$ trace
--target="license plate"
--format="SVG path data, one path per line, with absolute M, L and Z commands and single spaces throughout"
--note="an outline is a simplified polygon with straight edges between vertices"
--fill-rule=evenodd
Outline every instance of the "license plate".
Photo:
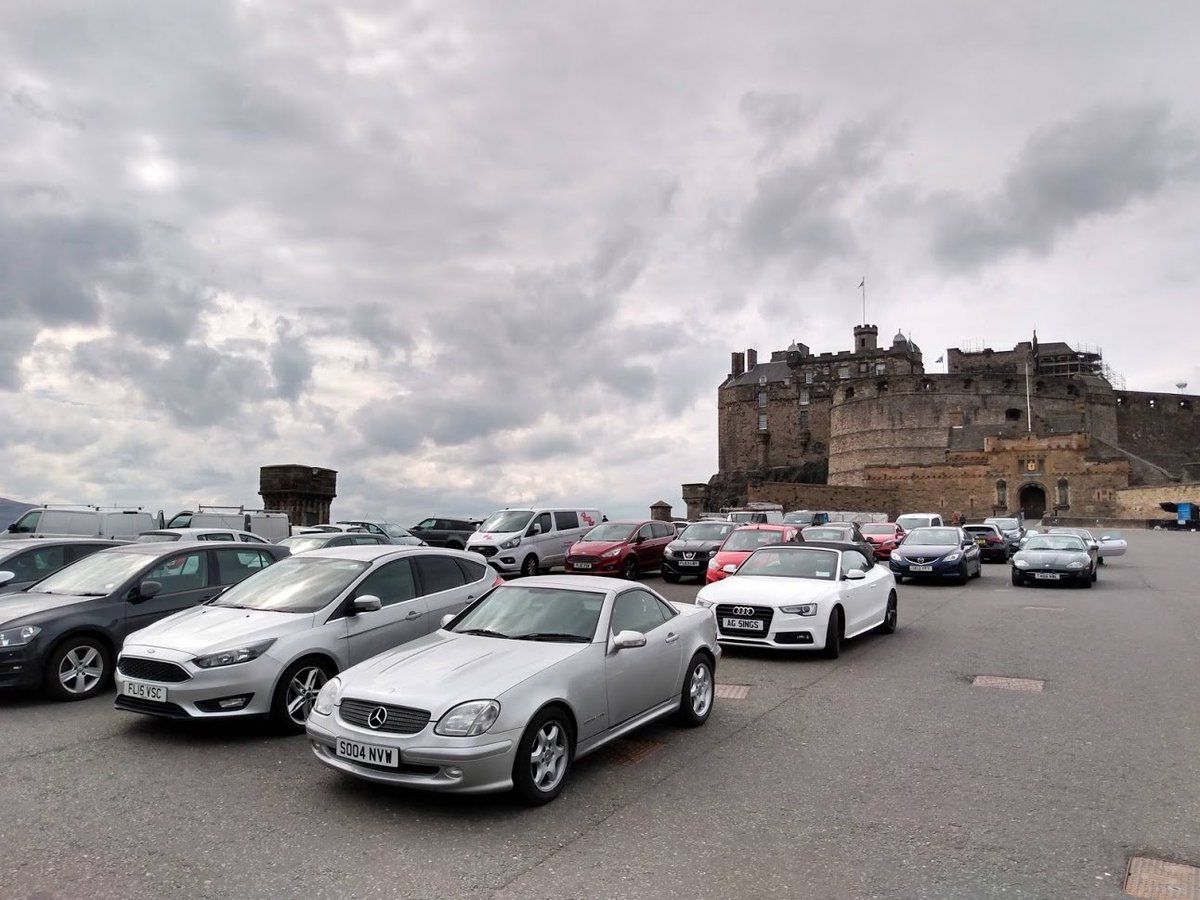
M 396 748 L 380 747 L 340 738 L 336 742 L 336 756 L 356 762 L 373 765 L 385 766 L 394 768 L 398 766 L 399 755 Z
M 697 560 L 677 560 L 677 565 L 681 567 L 698 567 L 701 563 Z
M 734 629 L 760 631 L 764 630 L 765 623 L 759 620 L 736 618 L 722 618 L 722 627 L 726 629 Z
M 917 565 L 915 564 L 910 566 L 910 571 L 921 572 L 933 572 L 933 565 Z
M 135 681 L 125 681 L 123 687 L 123 694 L 126 696 L 163 703 L 167 702 L 167 687 Z
M 984 538 L 976 538 L 976 544 L 980 546 L 984 546 L 987 544 L 987 540 Z
M 589 570 L 593 568 L 593 564 L 589 562 L 576 562 L 572 564 L 573 568 L 581 570 Z
M 1052 580 L 1059 580 L 1060 576 L 1059 573 L 1038 572 L 1034 574 L 1035 579 Z

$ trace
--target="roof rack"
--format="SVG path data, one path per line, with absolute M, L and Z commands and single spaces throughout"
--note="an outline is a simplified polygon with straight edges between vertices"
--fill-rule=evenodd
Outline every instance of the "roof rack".
M 211 512 L 226 512 L 242 514 L 250 513 L 279 514 L 287 513 L 285 510 L 260 508 L 260 509 L 247 508 L 243 506 L 226 506 L 218 505 L 200 504 L 197 508 L 196 513 Z

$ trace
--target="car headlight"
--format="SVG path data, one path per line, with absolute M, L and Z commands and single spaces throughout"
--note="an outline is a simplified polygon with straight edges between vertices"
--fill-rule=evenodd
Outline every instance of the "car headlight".
M 948 563 L 957 561 L 962 555 L 961 551 L 956 551 L 949 554 L 945 557 L 943 561 Z
M 664 549 L 664 556 L 670 558 L 674 558 L 675 554 L 675 551 L 669 547 Z
M 711 558 L 708 564 L 708 568 L 715 569 L 719 568 L 718 562 L 716 558 Z
M 443 716 L 434 729 L 435 733 L 444 736 L 474 736 L 485 733 L 496 721 L 500 712 L 499 702 L 492 700 L 476 700 L 460 704 L 452 709 Z
M 22 626 L 0 631 L 0 648 L 5 648 L 23 646 L 31 642 L 42 630 L 39 626 Z
M 519 536 L 510 539 L 499 544 L 499 549 L 506 550 L 514 549 L 519 546 L 521 540 Z
M 1073 561 L 1067 564 L 1067 568 L 1072 569 L 1080 569 L 1085 566 L 1085 562 L 1081 561 Z
M 786 613 L 803 616 L 815 616 L 817 612 L 817 603 L 806 603 L 797 605 L 787 606 L 780 607 L 780 611 Z
M 339 678 L 335 676 L 327 681 L 322 687 L 318 694 L 312 712 L 323 715 L 330 715 L 340 696 L 342 684 Z
M 705 597 L 698 595 L 695 600 L 696 606 L 703 608 L 710 608 L 714 605 L 713 601 Z
M 905 560 L 904 556 L 897 550 L 891 552 L 890 559 L 897 562 L 904 562 Z
M 1023 559 L 1015 559 L 1014 564 L 1017 568 L 1024 569 L 1029 567 L 1029 562 Z
M 253 660 L 260 656 L 273 645 L 276 639 L 272 638 L 243 646 L 195 657 L 192 663 L 199 667 L 207 669 L 238 664 Z
M 619 546 L 611 549 L 601 554 L 601 558 L 614 558 L 620 555 L 622 548 Z

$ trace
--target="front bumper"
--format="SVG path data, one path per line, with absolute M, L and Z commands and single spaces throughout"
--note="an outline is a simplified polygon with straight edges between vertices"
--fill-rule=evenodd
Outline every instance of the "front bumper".
M 564 565 L 565 574 L 584 575 L 602 575 L 611 576 L 620 574 L 625 558 L 620 556 L 610 558 L 590 557 L 568 558 Z
M 248 662 L 210 669 L 202 669 L 190 664 L 191 654 L 157 648 L 149 655 L 145 647 L 127 646 L 119 656 L 115 679 L 117 692 L 114 707 L 120 710 L 177 719 L 219 719 L 268 715 L 270 711 L 272 690 L 282 668 L 282 663 L 266 654 Z M 191 677 L 183 681 L 156 681 L 145 678 L 132 678 L 120 672 L 120 660 L 128 657 L 147 658 L 175 664 L 189 673 Z M 167 692 L 165 702 L 128 695 L 129 684 L 148 684 L 161 687 Z M 217 706 L 218 701 L 249 696 L 248 701 L 240 708 L 224 709 Z
M 697 552 L 697 558 L 692 560 L 668 557 L 664 556 L 661 569 L 663 573 L 668 573 L 684 577 L 695 577 L 705 580 L 709 558 L 709 554 L 704 554 L 702 559 Z
M 521 734 L 521 729 L 495 734 L 489 733 L 470 738 L 449 738 L 434 734 L 432 721 L 419 733 L 412 735 L 385 734 L 349 725 L 334 715 L 322 715 L 314 712 L 307 721 L 307 732 L 315 758 L 329 767 L 353 776 L 374 782 L 433 791 L 460 793 L 486 793 L 511 789 L 514 759 Z M 399 767 L 391 768 L 352 761 L 336 754 L 338 737 L 370 746 L 392 748 L 398 751 Z
M 814 617 L 783 613 L 777 608 L 755 606 L 755 619 L 764 620 L 764 613 L 769 612 L 769 618 L 765 619 L 766 631 L 758 635 L 741 629 L 726 629 L 722 627 L 722 619 L 729 617 L 714 607 L 717 623 L 717 640 L 720 645 L 731 646 L 760 647 L 773 650 L 786 651 L 820 650 L 824 648 L 830 613 L 832 606 L 821 602 Z
M 936 560 L 921 564 L 914 563 L 908 560 L 901 562 L 892 559 L 888 561 L 889 567 L 894 576 L 935 579 L 942 578 L 960 578 L 963 562 L 961 557 L 951 562 Z M 921 566 L 928 566 L 929 570 L 918 568 Z
M 42 682 L 44 662 L 36 648 L 37 638 L 35 638 L 34 643 L 0 650 L 0 689 L 21 691 L 38 689 Z
M 1051 568 L 1033 568 L 1023 569 L 1013 566 L 1012 570 L 1017 579 L 1023 583 L 1044 584 L 1078 584 L 1090 581 L 1092 576 L 1092 571 L 1090 567 L 1079 569 Z

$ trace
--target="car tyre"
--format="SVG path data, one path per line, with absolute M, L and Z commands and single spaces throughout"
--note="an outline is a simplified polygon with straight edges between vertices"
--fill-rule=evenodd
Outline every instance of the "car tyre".
M 1098 579 L 1098 568 L 1094 567 L 1092 571 L 1091 582 L 1096 582 Z
M 270 708 L 269 719 L 276 728 L 286 733 L 297 734 L 304 732 L 306 722 L 320 689 L 335 673 L 331 664 L 323 660 L 310 658 L 299 660 L 287 668 L 277 683 Z
M 897 630 L 898 624 L 898 604 L 896 592 L 892 590 L 889 595 L 884 619 L 879 627 L 879 631 L 884 634 L 893 634 Z
M 680 575 L 664 569 L 662 572 L 662 577 L 665 582 L 671 584 L 676 584 L 680 582 Z
M 621 572 L 621 577 L 627 580 L 636 580 L 639 574 L 637 557 L 631 554 L 622 565 Z
M 976 571 L 974 573 L 971 577 L 976 578 L 982 578 L 982 557 L 977 565 Z
M 1011 570 L 1011 585 L 1020 587 L 1024 585 L 1024 581 L 1018 573 L 1015 567 Z
M 574 738 L 568 717 L 559 707 L 551 706 L 538 713 L 527 727 L 518 745 L 513 768 L 513 780 L 514 790 L 520 800 L 527 805 L 538 806 L 550 802 L 561 793 L 574 757 Z
M 58 645 L 48 658 L 45 680 L 46 691 L 53 698 L 64 701 L 75 701 L 89 699 L 104 689 L 112 678 L 112 653 L 100 639 L 89 636 L 69 637 Z
M 969 579 L 969 572 L 966 561 L 964 560 L 960 567 L 957 582 L 960 585 L 966 585 Z
M 835 659 L 839 658 L 842 632 L 841 623 L 842 612 L 840 608 L 835 608 L 830 615 L 825 638 L 825 645 L 821 652 L 822 656 L 827 659 Z
M 696 653 L 690 661 L 681 691 L 681 703 L 677 718 L 684 726 L 697 727 L 704 725 L 711 713 L 715 696 L 715 681 L 712 661 L 702 653 Z
M 523 561 L 520 571 L 522 576 L 528 577 L 538 574 L 539 568 L 539 561 L 536 554 L 530 554 Z

